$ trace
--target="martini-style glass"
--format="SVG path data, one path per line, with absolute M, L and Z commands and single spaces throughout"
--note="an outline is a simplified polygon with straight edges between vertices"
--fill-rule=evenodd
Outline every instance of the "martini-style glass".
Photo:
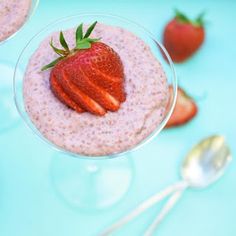
M 7 41 L 13 38 L 23 27 L 29 20 L 32 16 L 38 6 L 39 0 L 32 0 L 31 7 L 27 18 L 23 25 L 15 32 L 9 36 L 9 37 L 2 41 L 0 41 L 0 69 L 1 74 L 0 79 L 0 115 L 1 113 L 0 120 L 0 133 L 8 129 L 13 127 L 17 123 L 18 119 L 18 115 L 15 109 L 13 100 L 12 99 L 12 82 L 11 78 L 13 77 L 14 67 L 16 66 L 12 63 L 8 61 L 4 60 L 4 55 L 1 51 L 3 44 L 7 44 Z
M 57 195 L 71 206 L 86 209 L 103 209 L 115 203 L 123 197 L 128 190 L 132 182 L 134 169 L 131 160 L 129 156 L 131 152 L 139 148 L 157 136 L 166 124 L 173 110 L 175 104 L 177 93 L 177 81 L 173 64 L 168 54 L 163 46 L 155 40 L 154 36 L 141 26 L 129 20 L 113 15 L 91 14 L 80 14 L 61 19 L 47 26 L 29 41 L 19 57 L 15 70 L 14 77 L 14 93 L 16 106 L 22 118 L 30 129 L 39 137 L 56 150 L 50 169 L 52 184 L 56 191 Z M 66 151 L 47 140 L 39 131 L 32 122 L 25 109 L 23 93 L 24 76 L 18 71 L 21 67 L 25 72 L 30 58 L 41 42 L 53 32 L 77 27 L 81 23 L 90 24 L 95 21 L 110 25 L 122 27 L 132 32 L 144 40 L 149 47 L 151 48 L 152 52 L 162 65 L 166 75 L 168 84 L 173 87 L 172 93 L 169 97 L 169 102 L 166 108 L 166 112 L 162 121 L 148 137 L 136 146 L 121 153 L 117 153 L 107 156 L 98 156 L 96 157 L 84 156 Z

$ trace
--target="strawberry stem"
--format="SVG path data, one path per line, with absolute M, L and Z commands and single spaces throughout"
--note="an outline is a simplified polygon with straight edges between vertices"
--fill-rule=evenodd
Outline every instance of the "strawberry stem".
M 175 9 L 175 19 L 179 22 L 185 24 L 183 23 L 189 24 L 187 23 L 194 25 L 192 26 L 200 27 L 204 25 L 204 21 L 203 19 L 205 15 L 205 12 L 200 13 L 198 17 L 194 20 L 189 19 L 185 14 L 181 12 L 177 9 Z
M 190 23 L 191 21 L 188 17 L 177 9 L 175 9 L 175 17 L 179 22 L 184 23 Z
M 89 38 L 90 35 L 94 29 L 97 23 L 97 21 L 96 21 L 91 25 L 90 25 L 86 32 L 84 36 L 83 35 L 83 24 L 80 24 L 77 29 L 76 32 L 76 49 L 87 49 L 91 47 L 91 43 L 99 41 L 101 39 L 96 39 Z
M 58 48 L 54 46 L 53 41 L 53 39 L 51 39 L 50 43 L 49 43 L 55 53 L 59 55 L 60 57 L 55 60 L 47 65 L 43 67 L 42 67 L 41 71 L 43 71 L 53 67 L 60 61 L 70 55 L 81 49 L 86 49 L 91 48 L 92 43 L 96 42 L 100 40 L 100 38 L 89 38 L 97 23 L 97 21 L 96 21 L 91 25 L 89 26 L 84 36 L 83 35 L 83 26 L 82 22 L 77 28 L 76 31 L 76 46 L 74 49 L 70 50 L 68 45 L 65 39 L 64 35 L 62 31 L 60 32 L 59 41 L 63 49 Z

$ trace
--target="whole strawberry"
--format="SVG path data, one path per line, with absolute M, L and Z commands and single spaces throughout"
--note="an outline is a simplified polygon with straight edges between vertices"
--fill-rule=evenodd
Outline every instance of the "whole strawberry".
M 90 26 L 85 34 L 83 34 L 82 24 L 80 24 L 76 31 L 76 47 L 70 50 L 62 32 L 60 34 L 60 42 L 63 49 L 56 48 L 51 40 L 50 44 L 53 49 L 60 57 L 41 69 L 44 70 L 52 68 L 50 75 L 50 83 L 52 91 L 60 101 L 69 107 L 80 113 L 86 111 L 96 115 L 102 116 L 106 114 L 107 111 L 117 111 L 119 108 L 121 103 L 125 101 L 124 78 L 123 64 L 118 54 L 109 46 L 101 42 L 97 42 L 101 39 L 94 39 L 89 37 L 93 30 L 97 22 L 95 22 Z
M 170 21 L 166 26 L 164 30 L 163 43 L 173 61 L 174 62 L 179 63 L 184 61 L 193 55 L 199 48 L 203 42 L 205 37 L 205 33 L 203 21 L 203 14 L 199 15 L 196 20 L 191 20 L 186 16 L 182 13 L 176 10 L 175 18 Z

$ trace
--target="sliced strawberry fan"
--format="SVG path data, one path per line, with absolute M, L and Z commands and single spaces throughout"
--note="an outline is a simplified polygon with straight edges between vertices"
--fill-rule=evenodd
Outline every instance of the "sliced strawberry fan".
M 104 116 L 108 111 L 115 112 L 120 108 L 120 104 L 125 101 L 126 97 L 124 89 L 124 71 L 122 62 L 118 54 L 109 46 L 99 41 L 102 39 L 98 38 L 90 38 L 90 36 L 97 23 L 95 21 L 87 30 L 85 34 L 83 34 L 83 24 L 79 25 L 76 31 L 76 48 L 70 49 L 64 37 L 63 32 L 60 32 L 60 36 L 59 40 L 62 48 L 56 48 L 51 40 L 50 45 L 54 51 L 60 56 L 57 59 L 42 68 L 42 71 L 52 68 L 50 75 L 50 83 L 52 91 L 59 100 L 66 105 L 79 113 L 84 112 L 89 112 L 95 115 Z

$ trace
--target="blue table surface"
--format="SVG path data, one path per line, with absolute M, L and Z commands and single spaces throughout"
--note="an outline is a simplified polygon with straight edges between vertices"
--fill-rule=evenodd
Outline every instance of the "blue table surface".
M 36 13 L 18 35 L 0 47 L 0 60 L 15 63 L 20 52 L 28 40 L 38 31 L 50 22 L 60 17 L 77 13 L 90 12 L 96 12 L 111 13 L 127 17 L 142 24 L 160 40 L 164 24 L 171 18 L 175 7 L 187 12 L 191 17 L 206 9 L 206 40 L 203 46 L 195 56 L 185 63 L 176 66 L 180 85 L 196 98 L 199 108 L 199 114 L 192 122 L 183 127 L 164 131 L 150 143 L 134 153 L 132 157 L 136 171 L 134 183 L 125 198 L 116 205 L 102 211 L 84 212 L 69 207 L 57 197 L 50 184 L 48 170 L 54 152 L 50 147 L 39 140 L 26 128 L 21 120 L 13 128 L 6 130 L 0 134 L 0 236 L 63 236 L 94 235 L 144 199 L 160 190 L 164 187 L 175 182 L 179 177 L 178 169 L 182 159 L 188 150 L 198 141 L 204 137 L 216 133 L 225 135 L 234 156 L 236 152 L 236 127 L 235 123 L 236 115 L 234 102 L 236 98 L 236 79 L 235 75 L 236 37 L 236 1 L 202 1 L 186 1 L 180 0 L 170 1 L 134 0 L 126 1 L 92 0 L 88 1 L 72 0 L 42 0 Z M 172 235 L 185 236 L 236 236 L 235 212 L 236 208 L 236 162 L 233 161 L 224 177 L 219 181 L 205 190 L 200 191 L 188 190 L 184 196 L 162 224 L 155 234 L 159 236 L 168 236 Z M 123 229 L 118 235 L 141 235 L 145 228 L 151 221 L 157 212 L 158 206 L 150 210 Z M 4 115 L 0 114 L 0 122 L 3 122 Z

